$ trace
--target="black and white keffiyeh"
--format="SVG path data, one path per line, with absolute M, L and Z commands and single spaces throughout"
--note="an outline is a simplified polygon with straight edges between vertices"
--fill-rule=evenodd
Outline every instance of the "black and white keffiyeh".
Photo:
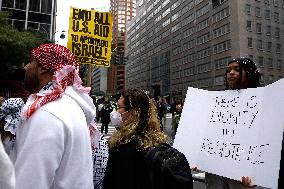
M 21 116 L 21 110 L 24 105 L 24 101 L 20 98 L 10 98 L 5 100 L 0 108 L 0 119 L 5 123 L 4 128 L 5 131 L 9 131 L 10 132 L 14 135 L 16 134 L 16 128 Z

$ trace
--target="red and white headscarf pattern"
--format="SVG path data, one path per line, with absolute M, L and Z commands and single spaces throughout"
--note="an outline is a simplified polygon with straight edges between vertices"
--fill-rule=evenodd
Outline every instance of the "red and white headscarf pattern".
M 63 68 L 64 66 L 69 65 L 76 67 L 74 68 L 79 68 L 79 64 L 76 59 L 73 53 L 71 53 L 69 49 L 63 46 L 56 44 L 44 44 L 32 50 L 31 55 L 32 60 L 36 61 L 44 67 L 44 68 L 53 72 L 57 71 Z
M 46 86 L 38 93 L 32 95 L 31 99 L 31 103 L 24 107 L 23 112 L 23 119 L 27 119 L 38 109 L 42 106 L 61 97 L 64 93 L 67 86 L 72 86 L 79 91 L 83 93 L 89 93 L 91 89 L 90 87 L 83 87 L 81 78 L 79 76 L 79 64 L 76 59 L 74 55 L 70 50 L 63 46 L 56 44 L 44 44 L 32 50 L 31 55 L 31 59 L 34 60 L 41 65 L 46 69 L 54 73 L 53 78 L 51 83 Z M 94 121 L 88 124 L 91 140 L 92 149 L 94 150 L 97 146 L 99 138 L 99 132 L 96 125 Z
M 83 87 L 81 79 L 78 74 L 79 70 L 79 64 L 76 59 L 74 55 L 70 51 L 70 50 L 63 46 L 56 44 L 43 44 L 38 47 L 32 50 L 31 59 L 36 61 L 46 69 L 54 73 L 52 81 L 52 86 L 45 90 L 39 96 L 37 93 L 34 102 L 28 106 L 24 113 L 24 118 L 28 119 L 36 110 L 45 104 L 52 101 L 56 100 L 62 96 L 67 86 L 72 86 L 78 90 L 84 93 L 90 93 L 90 87 Z

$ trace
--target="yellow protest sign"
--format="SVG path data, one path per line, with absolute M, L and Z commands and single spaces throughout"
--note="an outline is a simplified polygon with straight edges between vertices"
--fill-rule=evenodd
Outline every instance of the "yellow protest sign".
M 98 12 L 94 10 L 90 10 L 72 7 L 70 7 L 69 27 L 68 34 L 68 41 L 67 46 L 75 55 L 78 61 L 82 64 L 91 64 L 106 67 L 110 67 L 111 50 L 112 34 L 112 14 L 107 12 Z

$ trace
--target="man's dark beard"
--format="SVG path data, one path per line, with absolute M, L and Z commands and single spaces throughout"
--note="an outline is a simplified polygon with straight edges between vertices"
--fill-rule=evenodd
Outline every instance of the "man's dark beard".
M 24 83 L 24 87 L 23 85 L 24 89 L 25 89 L 31 93 L 34 93 L 39 91 L 35 91 L 39 85 L 39 81 L 37 77 L 36 77 L 34 74 L 33 79 L 26 80 L 25 78 Z

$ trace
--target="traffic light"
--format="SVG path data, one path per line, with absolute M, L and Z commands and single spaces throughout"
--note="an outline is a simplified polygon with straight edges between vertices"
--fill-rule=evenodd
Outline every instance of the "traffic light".
M 124 52 L 116 52 L 116 54 L 114 54 L 114 64 L 119 65 L 126 65 L 128 61 L 128 56 L 124 56 Z

